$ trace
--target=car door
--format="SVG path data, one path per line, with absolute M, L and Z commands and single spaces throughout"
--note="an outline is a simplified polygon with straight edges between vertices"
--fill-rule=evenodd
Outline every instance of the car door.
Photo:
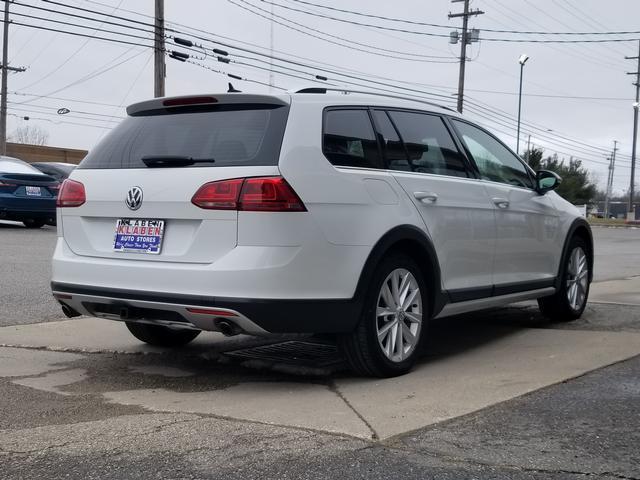
M 537 193 L 534 188 L 534 178 L 522 160 L 492 135 L 479 127 L 458 119 L 452 119 L 453 124 L 473 161 L 494 207 L 496 222 L 496 249 L 493 269 L 494 295 L 510 293 L 520 290 L 540 288 L 549 285 L 556 275 L 560 252 L 558 248 L 559 216 L 550 196 Z
M 439 115 L 421 112 L 387 109 L 375 109 L 373 115 L 388 169 L 417 208 L 424 222 L 426 230 L 434 245 L 440 265 L 443 288 L 448 291 L 454 301 L 491 296 L 495 230 L 493 208 L 486 195 L 483 185 L 473 175 L 443 120 Z

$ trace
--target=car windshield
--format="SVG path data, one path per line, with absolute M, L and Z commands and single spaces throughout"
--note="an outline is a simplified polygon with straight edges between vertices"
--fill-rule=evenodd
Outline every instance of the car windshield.
M 16 159 L 10 159 L 4 158 L 0 160 L 0 173 L 32 174 L 43 175 L 43 173 L 30 165 L 26 163 Z
M 172 157 L 203 159 L 214 159 L 215 162 L 198 162 L 188 166 L 198 167 L 277 165 L 288 112 L 288 108 L 280 105 L 262 104 L 228 104 L 209 107 L 204 111 L 165 112 L 132 116 L 128 117 L 105 138 L 81 163 L 79 169 L 148 168 L 143 159 L 155 157 L 163 158 Z

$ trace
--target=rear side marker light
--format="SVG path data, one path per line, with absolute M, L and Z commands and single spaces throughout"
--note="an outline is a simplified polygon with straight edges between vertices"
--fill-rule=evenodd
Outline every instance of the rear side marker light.
M 233 317 L 237 316 L 235 313 L 227 311 L 221 310 L 212 309 L 196 308 L 187 308 L 187 311 L 191 313 L 206 315 L 221 317 Z
M 63 300 L 68 300 L 72 299 L 72 295 L 67 294 L 55 293 L 53 295 L 56 299 Z
M 67 179 L 62 183 L 56 202 L 56 207 L 78 207 L 82 205 L 86 202 L 86 196 L 85 189 L 83 184 L 73 180 Z
M 193 204 L 204 209 L 216 209 L 244 211 L 295 212 L 303 212 L 307 211 L 302 201 L 283 177 L 252 177 L 254 178 L 235 179 L 212 182 L 203 185 L 195 194 L 192 199 Z

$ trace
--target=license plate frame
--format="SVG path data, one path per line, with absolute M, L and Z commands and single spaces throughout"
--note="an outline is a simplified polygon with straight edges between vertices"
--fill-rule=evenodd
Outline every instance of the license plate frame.
M 42 195 L 42 188 L 39 186 L 25 186 L 25 192 L 27 196 L 34 196 L 41 197 Z
M 159 255 L 161 251 L 165 230 L 165 220 L 161 219 L 133 218 L 117 218 L 113 243 L 113 251 L 124 253 L 133 253 L 142 254 Z

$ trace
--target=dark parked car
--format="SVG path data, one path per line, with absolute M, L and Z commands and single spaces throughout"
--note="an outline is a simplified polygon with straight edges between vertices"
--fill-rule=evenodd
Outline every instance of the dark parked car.
M 57 162 L 37 162 L 30 164 L 45 174 L 53 177 L 60 183 L 68 177 L 74 169 L 75 169 L 76 165 L 67 163 Z
M 45 174 L 21 160 L 5 156 L 0 156 L 0 219 L 10 220 L 23 222 L 27 228 L 40 228 L 46 223 L 55 224 L 56 212 L 56 200 L 60 183 L 51 176 Z

